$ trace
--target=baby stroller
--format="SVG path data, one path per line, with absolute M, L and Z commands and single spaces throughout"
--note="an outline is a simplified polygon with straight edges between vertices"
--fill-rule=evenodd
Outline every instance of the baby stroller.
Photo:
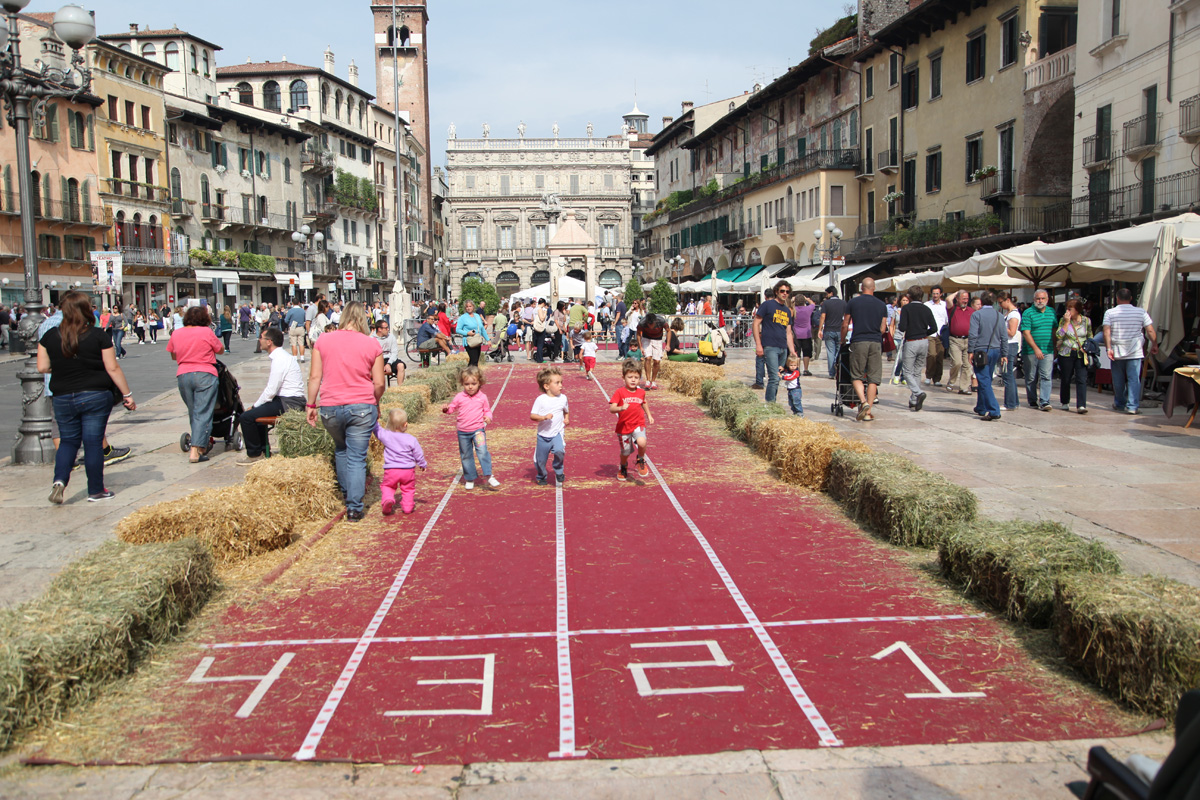
M 513 361 L 513 357 L 509 349 L 510 338 L 515 335 L 517 325 L 514 323 L 508 325 L 506 329 L 493 336 L 491 346 L 487 354 L 487 357 L 497 362 L 502 362 L 506 360 Z
M 241 451 L 243 447 L 242 435 L 238 423 L 238 418 L 245 410 L 240 397 L 240 387 L 235 377 L 221 361 L 217 359 L 216 364 L 218 383 L 217 401 L 214 409 L 211 438 L 205 449 L 206 454 L 215 446 L 217 438 L 223 439 L 226 452 L 230 449 Z M 185 432 L 180 439 L 181 451 L 188 452 L 192 444 L 190 432 Z
M 723 365 L 726 359 L 725 352 L 726 346 L 730 344 L 730 336 L 724 327 L 720 327 L 708 320 L 707 324 L 711 331 L 699 340 L 698 347 L 698 353 L 697 360 L 702 363 Z
M 853 386 L 850 374 L 849 366 L 846 360 L 848 353 L 848 346 L 843 345 L 839 350 L 835 363 L 835 398 L 831 406 L 831 413 L 839 417 L 844 416 L 844 407 L 857 408 L 861 402 Z

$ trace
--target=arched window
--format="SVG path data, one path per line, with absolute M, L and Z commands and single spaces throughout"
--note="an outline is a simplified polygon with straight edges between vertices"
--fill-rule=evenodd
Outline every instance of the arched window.
M 210 191 L 209 181 L 206 175 L 201 175 L 200 180 L 200 186 L 202 209 L 202 217 L 211 218 L 212 214 L 211 210 Z
M 582 281 L 586 280 L 586 275 L 583 269 L 573 269 L 567 272 L 567 277 Z
M 365 127 L 366 101 L 360 100 L 358 106 L 358 124 L 360 128 Z
M 335 119 L 340 119 L 341 108 L 343 97 L 341 90 L 339 90 L 335 93 L 334 104 L 334 113 Z
M 181 174 L 178 168 L 172 168 L 170 176 L 170 189 L 172 198 L 177 200 L 182 197 L 181 184 Z
M 164 47 L 164 51 L 165 61 L 167 68 L 174 71 L 179 69 L 179 47 L 177 43 L 173 42 L 168 42 Z
M 309 103 L 308 98 L 308 88 L 305 81 L 298 79 L 291 82 L 289 89 L 290 93 L 290 108 L 293 112 L 298 109 L 308 107 Z
M 127 43 L 123 43 L 119 45 L 119 49 L 128 52 L 132 52 L 131 46 Z
M 347 115 L 346 120 L 349 124 L 353 119 L 354 103 L 354 97 L 348 94 L 347 96 L 346 111 Z
M 190 67 L 193 72 L 198 72 L 197 49 L 194 44 L 190 46 L 189 54 L 190 52 Z
M 140 212 L 136 212 L 133 217 L 131 229 L 132 236 L 129 245 L 135 247 L 142 247 L 143 238 L 142 223 L 142 218 Z
M 497 291 L 502 297 L 510 295 L 520 289 L 520 283 L 519 276 L 514 271 L 503 271 L 497 276 L 496 283 L 496 287 Z
M 156 56 L 156 49 L 154 44 L 150 43 L 147 43 L 141 46 L 141 56 L 149 60 L 154 60 Z
M 206 77 L 210 76 L 210 53 L 206 49 L 202 51 L 203 74 Z
M 262 88 L 263 96 L 263 108 L 270 111 L 281 111 L 281 103 L 280 88 L 278 83 L 272 80 L 265 83 Z
M 410 47 L 410 32 L 408 26 L 401 26 L 399 33 L 399 47 Z
M 602 288 L 615 288 L 622 285 L 622 281 L 620 273 L 614 269 L 607 269 L 602 271 L 598 277 L 598 285 Z
M 210 252 L 214 251 L 213 244 L 214 240 L 212 232 L 205 230 L 203 238 L 203 249 Z
M 149 218 L 146 240 L 146 246 L 152 249 L 156 249 L 160 247 L 159 241 L 158 222 L 158 218 L 152 214 Z
M 328 103 L 329 97 L 327 85 L 323 84 L 320 87 L 321 112 L 324 114 L 328 113 Z
M 235 88 L 238 98 L 238 103 L 246 105 L 253 105 L 253 91 L 251 85 L 244 81 L 237 84 Z
M 541 284 L 549 282 L 550 278 L 549 270 L 537 270 L 532 274 L 531 281 L 531 286 L 537 286 Z
M 480 273 L 473 271 L 464 274 L 463 279 L 464 284 L 468 280 L 482 280 Z

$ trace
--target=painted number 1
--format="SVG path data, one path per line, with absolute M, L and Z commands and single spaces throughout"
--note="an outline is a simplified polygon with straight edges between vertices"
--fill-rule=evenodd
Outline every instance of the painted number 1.
M 985 697 L 985 692 L 953 692 L 937 676 L 913 651 L 908 644 L 902 641 L 898 641 L 888 647 L 873 655 L 873 659 L 880 660 L 898 650 L 904 653 L 909 659 L 933 685 L 938 691 L 930 693 L 906 693 L 905 696 L 909 698 L 962 698 Z

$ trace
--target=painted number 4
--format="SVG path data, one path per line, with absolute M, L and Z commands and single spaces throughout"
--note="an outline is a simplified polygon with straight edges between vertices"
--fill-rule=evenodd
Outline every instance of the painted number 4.
M 946 685 L 914 652 L 906 642 L 898 641 L 888 647 L 873 655 L 873 659 L 879 660 L 884 658 L 898 650 L 904 653 L 909 659 L 934 686 L 938 691 L 930 693 L 906 693 L 905 696 L 909 698 L 963 698 L 986 697 L 984 692 L 953 692 Z

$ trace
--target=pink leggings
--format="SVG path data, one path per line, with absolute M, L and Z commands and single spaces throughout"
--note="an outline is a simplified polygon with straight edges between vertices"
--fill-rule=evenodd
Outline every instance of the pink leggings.
M 401 494 L 401 510 L 406 514 L 413 513 L 415 506 L 415 486 L 416 468 L 403 469 L 399 468 L 389 468 L 384 470 L 381 486 L 382 504 L 386 507 L 395 505 L 395 490 L 398 486 Z

